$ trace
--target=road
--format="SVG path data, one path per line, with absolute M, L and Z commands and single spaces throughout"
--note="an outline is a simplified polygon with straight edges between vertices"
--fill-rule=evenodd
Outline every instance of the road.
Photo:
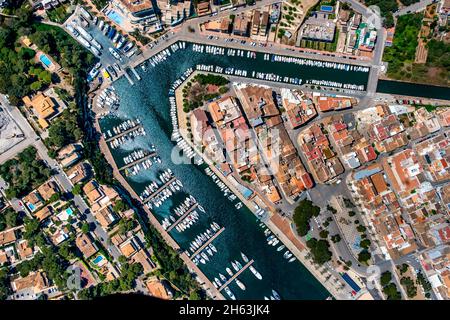
M 435 0 L 422 0 L 418 2 L 417 2 L 398 10 L 394 14 L 395 17 L 398 17 L 405 14 L 418 12 L 423 10 L 430 4 L 431 4 L 438 1 Z
M 71 192 L 73 186 L 65 173 L 56 161 L 48 156 L 48 150 L 38 135 L 34 131 L 26 119 L 17 108 L 10 105 L 7 99 L 4 95 L 0 95 L 0 101 L 4 109 L 8 111 L 21 129 L 25 136 L 25 140 L 1 155 L 0 156 L 0 164 L 12 158 L 25 148 L 32 145 L 37 149 L 39 155 L 56 174 L 53 176 L 61 187 L 66 192 Z M 76 207 L 80 212 L 86 216 L 86 221 L 95 226 L 92 231 L 96 236 L 97 238 L 113 257 L 117 259 L 121 254 L 117 248 L 108 242 L 108 233 L 97 223 L 88 206 L 82 197 L 75 194 L 73 199 Z M 14 199 L 10 202 L 16 211 L 24 211 L 24 208 L 19 204 L 20 200 L 18 199 Z M 5 187 L 4 183 L 0 183 L 0 187 Z

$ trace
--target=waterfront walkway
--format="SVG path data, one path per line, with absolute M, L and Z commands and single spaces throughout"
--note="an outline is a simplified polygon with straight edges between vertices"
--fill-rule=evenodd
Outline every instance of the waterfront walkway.
M 196 203 L 188 210 L 177 220 L 167 229 L 167 232 L 169 232 L 181 222 L 188 215 L 196 208 L 197 208 L 198 204 L 198 203 Z
M 254 263 L 254 261 L 253 259 L 251 260 L 239 270 L 228 280 L 217 290 L 221 291 L 226 287 L 233 281 L 243 272 L 248 268 Z

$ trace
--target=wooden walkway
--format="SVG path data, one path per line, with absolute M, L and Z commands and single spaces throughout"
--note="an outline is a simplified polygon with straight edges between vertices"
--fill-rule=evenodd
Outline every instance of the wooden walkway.
M 198 249 L 191 255 L 191 257 L 195 257 L 198 254 L 204 249 L 226 229 L 223 226 L 220 230 L 209 239 Z
M 143 157 L 123 166 L 124 167 L 119 168 L 119 171 L 121 171 L 133 166 L 146 160 L 151 157 L 156 156 L 156 152 L 153 152 Z
M 196 203 L 188 210 L 177 220 L 167 229 L 167 232 L 169 232 L 177 225 L 189 214 L 196 208 L 197 208 L 198 204 L 199 203 Z
M 221 291 L 233 281 L 243 272 L 254 263 L 254 261 L 253 259 L 251 260 L 239 270 L 228 280 L 217 290 Z
M 142 128 L 142 126 L 143 125 L 139 124 L 135 126 L 120 133 L 110 138 L 108 138 L 104 141 L 109 142 L 113 140 L 121 137 L 127 134 L 140 128 Z
M 167 186 L 174 182 L 176 179 L 176 177 L 172 177 L 172 178 L 159 188 L 143 201 L 145 203 L 149 202 L 152 199 L 164 189 L 168 187 Z

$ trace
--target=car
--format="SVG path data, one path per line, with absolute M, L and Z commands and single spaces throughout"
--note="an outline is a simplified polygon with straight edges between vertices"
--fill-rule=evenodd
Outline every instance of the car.
M 343 181 L 340 179 L 336 181 L 336 184 L 339 184 Z

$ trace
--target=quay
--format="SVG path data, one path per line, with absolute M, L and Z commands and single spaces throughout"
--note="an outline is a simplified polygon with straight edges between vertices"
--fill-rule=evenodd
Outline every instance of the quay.
M 121 137 L 127 134 L 140 128 L 142 128 L 142 126 L 143 125 L 139 124 L 135 126 L 120 133 L 111 137 L 112 138 L 108 138 L 104 141 L 108 142 L 113 141 L 113 140 Z
M 149 158 L 155 156 L 156 156 L 156 152 L 154 152 L 147 155 L 142 158 L 136 160 L 123 166 L 124 167 L 119 168 L 119 171 L 121 171 L 133 166 L 139 163 L 143 162 Z
M 169 232 L 177 225 L 198 206 L 198 203 L 196 203 L 188 210 L 177 220 L 167 229 L 167 232 Z
M 210 238 L 197 250 L 191 255 L 191 257 L 195 257 L 198 254 L 204 249 L 226 229 L 223 226 L 219 231 Z
M 233 281 L 243 272 L 254 263 L 254 260 L 252 259 L 238 271 L 228 280 L 217 290 L 221 291 Z
M 167 181 L 164 185 L 159 188 L 143 201 L 145 203 L 147 203 L 149 201 L 158 194 L 170 184 L 174 182 L 176 179 L 176 177 L 172 177 L 169 181 Z
M 206 287 L 206 292 L 214 299 L 225 300 L 225 298 L 215 287 L 212 283 L 200 269 L 185 253 L 180 253 L 180 257 L 186 265 L 191 273 L 193 273 L 199 282 L 201 286 Z M 144 203 L 140 199 L 138 194 L 134 190 L 120 172 L 108 146 L 104 138 L 101 136 L 99 143 L 100 149 L 112 167 L 114 176 L 133 198 L 141 203 Z M 146 214 L 151 224 L 161 235 L 164 241 L 175 251 L 179 252 L 180 246 L 162 226 L 161 224 L 149 209 L 144 204 L 141 208 Z M 99 132 L 102 132 L 97 118 L 96 117 L 94 125 Z

